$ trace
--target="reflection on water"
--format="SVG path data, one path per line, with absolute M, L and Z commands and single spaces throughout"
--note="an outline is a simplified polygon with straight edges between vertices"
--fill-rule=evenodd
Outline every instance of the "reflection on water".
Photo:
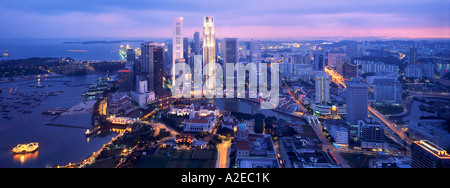
M 15 162 L 16 161 L 20 161 L 21 164 L 23 164 L 27 161 L 28 161 L 32 160 L 31 161 L 36 159 L 38 155 L 38 151 L 36 151 L 32 153 L 18 154 L 14 154 L 13 158 Z

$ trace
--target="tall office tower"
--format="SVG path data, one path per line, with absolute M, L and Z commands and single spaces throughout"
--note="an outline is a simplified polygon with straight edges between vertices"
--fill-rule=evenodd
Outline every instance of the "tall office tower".
M 224 38 L 222 41 L 222 48 L 224 52 L 222 53 L 223 55 L 223 63 L 224 81 L 224 85 L 226 85 L 226 73 L 227 73 L 226 69 L 226 65 L 227 63 L 231 63 L 235 64 L 239 62 L 239 43 L 237 38 Z
M 323 71 L 324 69 L 325 64 L 324 57 L 323 53 L 319 52 L 315 52 L 314 55 L 314 70 L 319 71 Z
M 412 158 L 411 167 L 414 168 L 450 168 L 450 156 L 446 151 L 434 144 L 429 141 L 425 140 L 420 140 L 422 141 L 416 141 L 411 144 L 411 160 Z
M 183 17 L 175 17 L 173 21 L 173 29 L 172 48 L 173 48 L 172 52 L 173 54 L 172 65 L 173 68 L 175 66 L 176 60 L 183 59 L 183 46 L 184 48 L 183 41 L 182 33 L 183 25 Z M 172 76 L 174 76 L 174 70 L 175 69 L 171 68 L 173 69 L 171 72 L 172 72 Z
M 367 118 L 368 114 L 368 89 L 369 85 L 367 83 L 363 82 L 361 78 L 355 78 L 351 80 L 353 81 L 347 81 L 345 82 L 346 86 L 346 113 L 347 121 L 352 125 L 356 125 L 358 124 L 358 120 L 364 120 Z
M 254 63 L 258 66 L 256 67 L 259 68 L 259 64 L 261 63 L 262 59 L 261 52 L 262 46 L 261 41 L 252 39 L 250 43 L 250 62 Z
M 131 70 L 127 69 L 123 69 L 118 71 L 118 83 L 119 91 L 122 92 L 127 92 L 134 91 L 134 85 L 133 80 L 134 80 L 133 76 L 133 72 Z
M 239 59 L 239 43 L 237 38 L 224 38 L 222 42 L 223 47 L 222 49 L 224 50 L 223 55 L 224 63 L 238 63 Z
M 191 51 L 189 43 L 189 39 L 187 38 L 183 38 L 183 55 L 184 59 L 190 52 L 191 54 Z
M 133 68 L 133 66 L 135 62 L 135 52 L 133 48 L 129 49 L 128 48 L 126 53 L 127 55 L 126 60 L 127 60 L 126 64 L 126 68 L 130 70 L 134 69 Z
M 317 72 L 316 76 L 315 85 L 315 102 L 319 104 L 326 103 L 330 102 L 330 76 L 327 74 L 323 72 Z
M 202 55 L 200 54 L 201 52 L 200 36 L 199 32 L 195 32 L 194 35 L 194 46 L 193 51 L 195 55 Z
M 160 43 L 146 42 L 141 44 L 141 52 L 142 50 L 141 61 L 142 70 L 141 72 L 147 75 L 148 85 L 148 90 L 155 92 L 156 97 L 159 97 L 165 94 L 163 88 L 164 66 L 164 44 Z
M 409 56 L 410 54 L 409 58 L 410 64 L 415 65 L 417 65 L 417 48 L 413 48 L 415 47 L 409 49 Z
M 214 17 L 208 16 L 210 17 L 204 17 L 203 36 L 203 67 L 208 64 L 211 64 L 207 70 L 202 70 L 207 72 L 206 73 L 208 79 L 208 83 L 206 83 L 207 86 L 211 88 L 215 88 L 215 67 L 216 59 L 215 34 L 214 21 Z M 210 79 L 208 78 L 213 77 Z

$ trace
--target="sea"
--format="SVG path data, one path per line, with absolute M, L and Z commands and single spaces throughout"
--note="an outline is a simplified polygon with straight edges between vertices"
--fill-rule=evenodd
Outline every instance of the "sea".
M 0 83 L 0 111 L 0 157 L 0 168 L 45 168 L 79 162 L 90 156 L 119 133 L 112 132 L 89 138 L 85 136 L 86 129 L 52 126 L 46 125 L 46 122 L 84 127 L 91 127 L 91 114 L 87 113 L 60 117 L 54 120 L 55 116 L 40 114 L 45 110 L 53 108 L 70 108 L 83 101 L 81 96 L 84 91 L 88 90 L 88 86 L 96 81 L 103 74 L 89 74 L 34 80 L 29 80 L 14 82 Z M 55 58 L 66 57 L 71 57 L 77 60 L 86 60 L 107 61 L 120 60 L 119 50 L 121 45 L 128 45 L 135 48 L 140 46 L 140 42 L 129 43 L 125 42 L 85 44 L 77 43 L 66 44 L 63 42 L 82 42 L 88 40 L 58 39 L 0 39 L 0 52 L 5 52 L 11 55 L 10 57 L 1 57 L 0 60 L 15 59 L 24 59 L 34 57 L 51 57 Z M 39 142 L 39 149 L 35 152 L 30 154 L 16 155 L 11 150 L 18 144 L 30 143 Z M 42 95 L 59 91 L 64 91 L 56 96 L 41 97 Z M 42 101 L 26 101 L 22 94 Z M 82 85 L 78 87 L 69 87 L 69 85 Z M 36 88 L 40 84 L 44 88 Z M 28 102 L 31 104 L 22 104 Z
M 129 44 L 130 47 L 135 48 L 140 47 L 141 42 L 135 42 L 138 40 L 117 40 L 119 42 L 109 43 L 97 43 L 83 44 L 83 42 L 90 41 L 117 41 L 114 39 L 91 39 L 87 40 L 79 39 L 0 39 L 0 52 L 5 52 L 9 54 L 9 57 L 0 57 L 0 60 L 17 59 L 24 59 L 34 57 L 46 57 L 57 58 L 70 57 L 76 60 L 108 61 L 118 60 L 122 59 L 118 52 L 120 49 L 120 45 L 125 45 Z

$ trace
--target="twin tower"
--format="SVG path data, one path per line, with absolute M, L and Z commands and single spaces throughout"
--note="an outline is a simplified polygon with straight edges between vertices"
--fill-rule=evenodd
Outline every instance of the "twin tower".
M 273 62 L 269 67 L 271 70 L 269 74 L 267 70 L 267 64 L 258 62 L 255 64 L 254 62 L 245 64 L 239 63 L 223 63 L 224 68 L 216 62 L 216 43 L 214 21 L 214 17 L 204 17 L 203 28 L 203 49 L 201 59 L 198 55 L 194 56 L 194 67 L 191 68 L 188 64 L 184 62 L 183 53 L 183 37 L 182 33 L 183 25 L 183 17 L 176 17 L 173 23 L 173 39 L 172 84 L 172 96 L 176 98 L 204 98 L 202 97 L 211 98 L 245 98 L 248 94 L 248 98 L 258 99 L 261 103 L 261 109 L 273 109 L 277 107 L 279 102 L 279 64 Z M 270 89 L 269 91 L 268 76 L 270 74 Z M 246 72 L 248 72 L 248 82 L 246 82 Z M 224 80 L 226 84 L 224 88 Z

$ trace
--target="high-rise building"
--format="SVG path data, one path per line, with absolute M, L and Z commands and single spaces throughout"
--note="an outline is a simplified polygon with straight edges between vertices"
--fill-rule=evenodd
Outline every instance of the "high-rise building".
M 250 43 L 250 62 L 254 63 L 258 66 L 256 67 L 259 68 L 259 63 L 261 63 L 262 59 L 261 52 L 262 48 L 261 41 L 252 39 Z
M 372 86 L 374 87 L 374 97 L 375 101 L 380 102 L 390 102 L 388 103 L 395 102 L 400 102 L 402 98 L 401 97 L 402 87 L 401 83 L 399 83 L 395 77 L 374 77 Z
M 184 49 L 182 32 L 183 28 L 183 17 L 175 17 L 173 21 L 173 33 L 172 44 L 173 52 L 172 50 L 173 56 L 172 63 L 172 67 L 174 67 L 174 65 L 177 59 L 183 59 L 183 47 Z M 172 70 L 172 76 L 174 76 L 174 72 Z
M 216 46 L 214 22 L 214 17 L 208 16 L 209 17 L 204 17 L 203 34 L 203 67 L 208 64 L 210 64 L 209 69 L 205 70 L 202 71 L 206 72 L 208 83 L 205 84 L 211 88 L 215 88 L 215 66 L 214 66 L 216 62 Z M 208 78 L 213 77 L 210 79 Z
M 450 155 L 444 150 L 433 143 L 429 141 L 425 140 L 420 140 L 422 141 L 416 141 L 411 144 L 411 160 L 412 158 L 411 167 L 414 168 L 450 168 Z
M 326 103 L 330 102 L 330 76 L 327 74 L 323 72 L 318 72 L 316 73 L 315 88 L 315 102 L 319 104 Z
M 224 53 L 223 51 L 223 55 L 224 63 L 238 63 L 239 59 L 239 43 L 237 38 L 224 38 L 222 42 Z
M 359 78 L 355 78 L 351 80 L 353 81 L 347 81 L 345 82 L 346 86 L 346 117 L 348 122 L 352 125 L 356 125 L 358 122 L 358 120 L 364 120 L 367 118 L 368 114 L 368 84 L 364 82 L 361 81 L 363 80 Z
M 315 52 L 314 55 L 314 70 L 319 71 L 323 71 L 325 66 L 325 62 L 323 53 L 321 52 Z
M 358 74 L 358 66 L 354 64 L 350 63 L 346 61 L 345 61 L 342 66 L 342 75 L 344 79 L 349 80 L 357 76 Z
M 148 90 L 155 92 L 156 97 L 159 97 L 165 94 L 163 87 L 164 67 L 164 44 L 160 43 L 149 42 L 141 43 L 141 50 L 142 55 L 141 57 L 142 73 L 147 75 L 148 79 Z
M 410 64 L 415 65 L 417 65 L 417 48 L 413 48 L 415 47 L 411 48 L 410 47 L 409 54 L 410 55 L 409 58 Z
M 186 57 L 190 52 L 191 54 L 191 51 L 189 43 L 189 38 L 185 38 L 187 37 L 183 38 L 183 57 L 186 58 Z
M 136 56 L 135 53 L 134 49 L 130 48 L 132 49 L 127 49 L 127 53 L 126 62 L 127 60 L 126 64 L 126 68 L 132 70 L 134 65 Z
M 405 68 L 405 77 L 416 78 L 422 78 L 423 74 L 422 73 L 422 67 L 415 65 L 407 65 Z
M 200 36 L 199 32 L 195 32 L 194 35 L 194 46 L 193 51 L 195 55 L 201 55 L 201 51 Z
M 118 70 L 118 83 L 119 91 L 122 92 L 127 92 L 134 91 L 134 85 L 133 81 L 134 79 L 133 72 L 130 70 L 128 69 Z
M 422 66 L 423 71 L 422 72 L 424 77 L 427 77 L 432 79 L 434 78 L 435 68 L 434 64 L 431 62 L 427 62 L 429 63 L 423 63 Z
M 226 85 L 226 73 L 227 73 L 226 69 L 226 65 L 227 63 L 231 63 L 235 64 L 239 62 L 239 43 L 237 38 L 224 38 L 222 41 L 222 48 L 224 52 L 222 53 L 223 55 L 223 71 L 225 76 L 224 77 L 224 85 Z

